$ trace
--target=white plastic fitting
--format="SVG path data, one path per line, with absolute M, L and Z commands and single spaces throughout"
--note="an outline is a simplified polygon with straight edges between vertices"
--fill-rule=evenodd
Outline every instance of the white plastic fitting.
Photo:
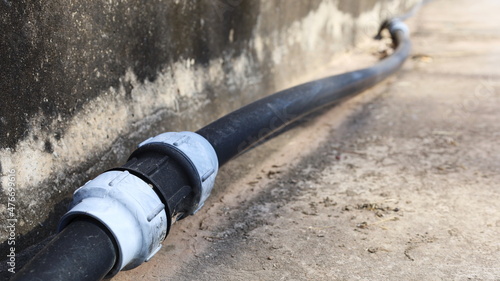
M 216 152 L 210 143 L 202 136 L 193 132 L 186 132 L 171 132 L 163 133 L 157 136 L 148 139 L 139 144 L 139 147 L 152 143 L 163 143 L 180 152 L 185 158 L 195 169 L 197 173 L 197 180 L 199 180 L 199 186 L 201 186 L 201 190 L 195 190 L 195 192 L 198 196 L 192 210 L 192 214 L 196 213 L 204 204 L 204 203 L 209 196 L 213 188 L 218 170 L 218 160 Z
M 117 264 L 112 271 L 116 273 L 123 269 L 131 269 L 150 259 L 161 247 L 161 242 L 165 239 L 167 228 L 167 219 L 164 205 L 150 185 L 126 171 L 109 171 L 100 175 L 75 191 L 70 209 L 62 218 L 59 225 L 59 232 L 76 217 L 86 216 L 94 218 L 103 224 L 112 234 L 118 247 Z

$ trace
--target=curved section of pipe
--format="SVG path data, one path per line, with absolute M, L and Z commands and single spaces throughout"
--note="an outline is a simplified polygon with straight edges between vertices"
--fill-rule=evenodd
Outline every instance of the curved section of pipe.
M 290 123 L 311 112 L 333 103 L 339 102 L 346 98 L 351 97 L 373 86 L 386 78 L 399 69 L 409 55 L 411 47 L 407 27 L 402 23 L 398 21 L 389 23 L 388 29 L 390 30 L 396 48 L 394 53 L 372 67 L 333 76 L 303 84 L 274 94 L 239 109 L 217 120 L 196 132 L 206 138 L 213 146 L 216 151 L 221 166 L 259 141 Z
M 400 68 L 410 52 L 409 31 L 401 21 L 392 21 L 383 26 L 390 31 L 396 49 L 393 54 L 371 67 L 303 84 L 280 92 L 257 101 L 221 118 L 196 132 L 164 133 L 142 142 L 123 166 L 105 172 L 75 191 L 71 208 L 62 218 L 59 227 L 60 233 L 15 276 L 13 280 L 97 280 L 115 275 L 119 271 L 133 268 L 148 260 L 157 253 L 171 226 L 175 221 L 197 212 L 203 205 L 213 187 L 218 167 L 284 126 L 313 111 L 355 95 L 383 80 Z

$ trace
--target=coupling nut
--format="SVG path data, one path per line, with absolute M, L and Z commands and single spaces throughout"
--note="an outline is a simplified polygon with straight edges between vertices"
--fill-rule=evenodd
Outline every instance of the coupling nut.
M 218 170 L 218 160 L 217 155 L 212 145 L 203 137 L 197 133 L 184 131 L 186 132 L 167 132 L 148 139 L 139 144 L 139 148 L 151 144 L 160 144 L 173 154 L 177 155 L 181 165 L 185 166 L 186 171 L 189 171 L 189 175 L 193 185 L 193 189 L 194 197 L 192 205 L 189 212 L 191 215 L 195 213 L 203 207 L 204 203 L 209 196 L 213 188 Z
M 117 261 L 113 269 L 108 274 L 108 278 L 123 269 L 128 270 L 136 267 L 151 258 L 161 247 L 161 242 L 166 238 L 167 224 L 167 219 L 164 205 L 150 185 L 141 179 L 131 174 L 127 171 L 109 171 L 100 175 L 75 191 L 70 209 L 61 219 L 59 226 L 59 231 L 65 228 L 74 218 L 83 216 L 95 219 L 103 224 L 113 236 L 118 249 Z

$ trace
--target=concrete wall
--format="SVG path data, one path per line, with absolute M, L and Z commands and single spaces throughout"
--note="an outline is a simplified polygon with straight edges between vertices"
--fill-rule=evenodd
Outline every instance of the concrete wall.
M 124 162 L 137 143 L 153 135 L 166 131 L 195 130 L 223 115 L 256 99 L 293 85 L 295 81 L 309 72 L 323 66 L 331 57 L 372 36 L 383 19 L 409 10 L 419 0 L 314 0 L 292 1 L 265 0 L 137 1 L 61 1 L 4 1 L 0 2 L 0 83 L 1 87 L 0 112 L 0 220 L 3 225 L 0 240 L 5 248 L 9 232 L 3 230 L 8 218 L 16 218 L 17 244 L 23 247 L 54 232 L 57 220 L 66 209 L 71 193 L 86 181 L 104 170 Z M 7 209 L 9 186 L 15 184 L 15 209 L 11 217 Z

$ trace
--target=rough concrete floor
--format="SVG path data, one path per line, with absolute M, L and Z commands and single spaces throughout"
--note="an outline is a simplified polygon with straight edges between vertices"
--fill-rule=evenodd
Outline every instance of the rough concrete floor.
M 164 248 L 149 262 L 137 269 L 121 273 L 112 280 L 486 280 L 500 280 L 500 142 L 500 19 L 497 14 L 500 9 L 500 2 L 492 0 L 442 0 L 429 3 L 409 22 L 413 32 L 414 56 L 394 78 L 360 96 L 309 120 L 290 131 L 241 157 L 222 169 L 214 196 L 198 214 L 177 223 L 164 244 Z M 336 61 L 356 67 L 355 53 Z

